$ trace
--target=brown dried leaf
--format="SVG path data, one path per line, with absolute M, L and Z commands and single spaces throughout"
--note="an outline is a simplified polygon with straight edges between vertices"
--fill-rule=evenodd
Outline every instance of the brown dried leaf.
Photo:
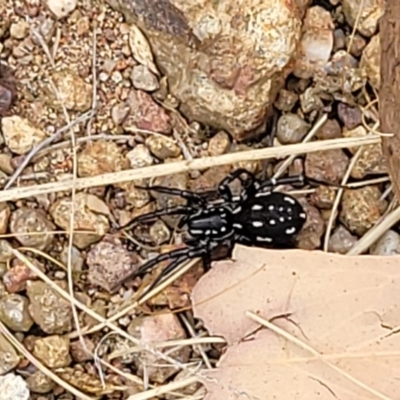
M 400 256 L 349 256 L 297 250 L 283 251 L 268 250 L 236 246 L 233 255 L 233 261 L 222 261 L 217 263 L 208 274 L 204 275 L 193 291 L 193 305 L 195 316 L 203 320 L 211 334 L 224 336 L 230 345 L 218 364 L 219 368 L 206 373 L 212 380 L 204 381 L 209 391 L 205 400 L 264 399 L 267 392 L 269 398 L 280 399 L 357 399 L 398 398 L 397 381 L 397 372 L 400 368 L 400 336 L 396 333 L 400 324 L 399 290 L 400 284 Z M 307 350 L 271 331 L 263 329 L 245 342 L 238 343 L 242 338 L 261 327 L 246 316 L 247 310 L 260 315 L 311 347 L 324 356 L 324 361 Z
M 136 25 L 132 24 L 130 27 L 129 42 L 130 47 L 134 58 L 137 62 L 146 67 L 152 72 L 159 77 L 160 74 L 153 60 L 153 54 L 150 46 L 147 40 L 142 32 Z

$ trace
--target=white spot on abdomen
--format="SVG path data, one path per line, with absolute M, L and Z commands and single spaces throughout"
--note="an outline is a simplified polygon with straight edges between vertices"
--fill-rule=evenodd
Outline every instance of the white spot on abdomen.
M 267 242 L 271 243 L 273 241 L 272 238 L 267 237 L 263 237 L 257 236 L 256 239 L 257 241 L 262 242 Z
M 255 211 L 259 211 L 263 209 L 263 206 L 258 204 L 256 204 L 252 206 L 252 210 Z
M 285 233 L 289 235 L 293 234 L 296 230 L 296 229 L 297 228 L 294 227 L 286 229 Z
M 252 223 L 253 227 L 258 228 L 262 227 L 264 225 L 263 222 L 259 221 L 253 221 Z
M 286 196 L 283 198 L 283 200 L 292 204 L 295 204 L 295 200 L 290 197 Z

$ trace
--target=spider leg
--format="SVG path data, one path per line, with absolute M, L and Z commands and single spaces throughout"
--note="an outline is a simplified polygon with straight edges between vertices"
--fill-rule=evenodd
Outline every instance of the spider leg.
M 176 269 L 181 263 L 185 261 L 186 257 L 182 256 L 183 257 L 178 258 L 170 263 L 155 279 L 146 290 L 145 294 L 146 293 L 149 292 L 165 277 Z
M 299 174 L 299 175 L 292 176 L 280 178 L 272 178 L 260 182 L 260 188 L 258 189 L 263 189 L 267 187 L 272 188 L 279 185 L 290 184 L 303 184 L 303 185 L 307 183 L 311 185 L 318 185 L 331 186 L 344 189 L 348 189 L 349 187 L 342 185 L 334 183 L 316 179 Z
M 304 176 L 300 174 L 300 175 L 291 176 L 287 177 L 279 178 L 271 178 L 260 182 L 260 185 L 259 190 L 266 188 L 272 188 L 279 185 L 290 184 L 304 184 L 305 180 Z
M 243 185 L 252 186 L 255 180 L 255 175 L 243 168 L 241 168 L 236 170 L 221 181 L 218 188 L 218 191 L 221 195 L 226 201 L 232 202 L 233 197 L 230 187 L 229 189 L 229 184 L 233 182 L 235 179 L 239 179 Z M 247 175 L 247 179 L 241 178 L 241 175 Z
M 170 260 L 168 259 L 174 260 L 183 256 L 186 259 L 190 259 L 202 256 L 208 251 L 208 244 L 203 242 L 195 248 L 191 247 L 187 247 L 173 250 L 167 253 L 163 253 L 156 257 L 148 261 L 141 266 L 130 278 L 133 278 L 137 276 L 141 275 L 145 273 L 154 267 L 154 266 L 163 261 Z
M 315 185 L 330 186 L 343 189 L 352 189 L 352 188 L 346 185 L 342 185 L 331 182 L 329 182 L 305 176 L 304 179 L 305 182 L 310 184 L 311 185 Z
M 191 207 L 187 206 L 175 206 L 177 207 L 172 207 L 159 210 L 154 212 L 150 212 L 136 217 L 132 220 L 123 226 L 117 229 L 126 231 L 133 228 L 136 224 L 141 223 L 145 223 L 150 221 L 156 218 L 167 215 L 189 215 L 195 211 L 195 209 Z
M 201 205 L 205 205 L 206 203 L 205 199 L 203 197 L 196 193 L 191 191 L 178 189 L 179 188 L 172 188 L 161 186 L 150 186 L 146 187 L 140 186 L 134 186 L 137 188 L 142 190 L 153 191 L 164 194 L 171 195 L 179 196 L 191 202 Z
M 148 291 L 152 290 L 164 277 L 168 275 L 172 272 L 182 263 L 187 260 L 192 259 L 198 257 L 202 257 L 203 263 L 207 264 L 211 267 L 211 251 L 219 245 L 215 242 L 205 241 L 192 248 L 178 249 L 165 254 L 171 254 L 175 252 L 176 255 L 180 250 L 187 250 L 180 253 L 185 253 L 178 257 L 173 261 L 168 265 L 152 283 L 147 290 Z
M 208 271 L 211 267 L 211 254 L 209 253 L 205 253 L 203 257 L 203 266 L 206 271 Z

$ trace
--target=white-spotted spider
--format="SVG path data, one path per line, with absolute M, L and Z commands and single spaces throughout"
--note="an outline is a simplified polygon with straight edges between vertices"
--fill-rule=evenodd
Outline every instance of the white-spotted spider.
M 193 192 L 160 186 L 142 187 L 140 188 L 170 195 L 176 195 L 187 199 L 187 205 L 163 209 L 139 216 L 129 223 L 129 227 L 139 223 L 145 223 L 165 215 L 183 215 L 177 228 L 186 228 L 191 238 L 186 243 L 187 247 L 162 254 L 146 262 L 136 271 L 124 279 L 124 281 L 143 274 L 162 261 L 171 260 L 171 262 L 154 281 L 148 291 L 152 288 L 164 277 L 168 275 L 184 261 L 200 256 L 209 265 L 211 252 L 224 242 L 228 242 L 232 248 L 235 243 L 265 247 L 292 247 L 294 238 L 303 226 L 306 220 L 306 214 L 303 208 L 295 198 L 286 194 L 272 191 L 275 186 L 285 184 L 304 183 L 304 177 L 298 176 L 258 181 L 253 174 L 244 169 L 238 169 L 220 182 L 218 189 L 221 202 L 217 204 L 208 202 L 205 197 Z M 234 199 L 229 184 L 236 179 L 240 179 L 243 189 L 238 199 Z

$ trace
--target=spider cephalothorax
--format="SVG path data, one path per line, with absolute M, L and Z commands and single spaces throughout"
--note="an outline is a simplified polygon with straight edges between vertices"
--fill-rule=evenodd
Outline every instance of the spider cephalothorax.
M 155 191 L 171 195 L 178 195 L 188 200 L 187 205 L 163 209 L 137 217 L 130 225 L 147 222 L 166 215 L 183 215 L 177 227 L 186 229 L 191 238 L 186 242 L 187 247 L 162 254 L 144 263 L 129 279 L 143 274 L 162 261 L 171 260 L 171 262 L 153 283 L 152 287 L 184 261 L 192 258 L 201 257 L 209 262 L 211 252 L 224 242 L 229 242 L 231 247 L 236 243 L 265 247 L 292 247 L 294 238 L 303 226 L 306 220 L 306 214 L 298 201 L 287 194 L 271 191 L 276 185 L 303 182 L 302 176 L 265 180 L 257 180 L 253 174 L 243 169 L 239 169 L 225 178 L 218 186 L 219 202 L 208 202 L 205 197 L 193 192 L 159 186 L 153 186 L 141 189 Z M 235 179 L 239 179 L 244 186 L 239 198 L 235 199 L 229 186 Z

